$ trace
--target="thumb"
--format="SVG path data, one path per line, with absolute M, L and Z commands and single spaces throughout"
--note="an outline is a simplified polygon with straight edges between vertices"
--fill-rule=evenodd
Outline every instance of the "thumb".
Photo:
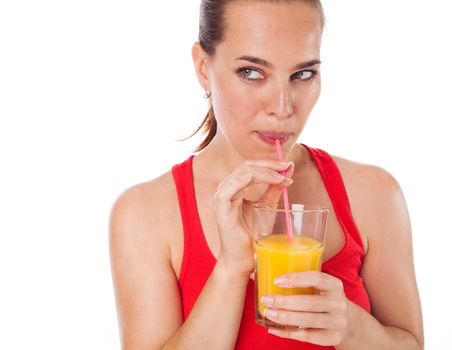
M 268 203 L 275 203 L 279 201 L 282 192 L 282 188 L 285 187 L 289 186 L 292 182 L 286 180 L 281 183 L 282 184 L 273 185 L 269 185 L 266 191 L 263 195 L 259 200 L 260 201 Z M 291 162 L 288 168 L 284 171 L 287 178 L 291 179 L 294 173 L 294 164 Z

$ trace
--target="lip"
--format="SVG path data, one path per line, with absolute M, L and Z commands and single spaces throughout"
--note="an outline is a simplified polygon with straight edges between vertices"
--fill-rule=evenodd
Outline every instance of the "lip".
M 268 144 L 274 145 L 276 140 L 279 140 L 281 144 L 285 143 L 289 138 L 291 134 L 286 132 L 263 131 L 256 131 L 256 133 L 262 141 L 263 141 Z

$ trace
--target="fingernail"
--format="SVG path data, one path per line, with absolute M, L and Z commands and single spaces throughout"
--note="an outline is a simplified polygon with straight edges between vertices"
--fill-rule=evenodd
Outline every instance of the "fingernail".
M 285 178 L 284 181 L 285 184 L 289 185 L 293 183 L 293 180 L 290 178 Z
M 288 281 L 287 277 L 283 276 L 282 276 L 275 278 L 274 281 L 275 284 L 279 284 L 280 285 L 288 283 Z
M 278 335 L 282 334 L 282 332 L 278 330 L 274 329 L 269 329 L 268 332 L 269 334 Z
M 274 301 L 274 298 L 271 296 L 264 296 L 261 298 L 261 302 L 267 305 L 272 305 Z
M 269 309 L 264 309 L 264 313 L 265 317 L 273 317 L 273 318 L 277 316 L 277 312 L 275 310 Z
M 289 162 L 283 161 L 279 161 L 279 165 L 285 167 L 287 167 L 291 164 Z

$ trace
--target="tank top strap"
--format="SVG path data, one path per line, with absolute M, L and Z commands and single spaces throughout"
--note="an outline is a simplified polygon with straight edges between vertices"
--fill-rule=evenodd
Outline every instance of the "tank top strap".
M 323 180 L 326 189 L 334 208 L 338 220 L 343 228 L 345 226 L 344 234 L 350 236 L 356 243 L 360 249 L 360 253 L 364 256 L 364 249 L 361 237 L 354 221 L 351 211 L 350 203 L 342 176 L 333 158 L 327 152 L 320 149 L 312 148 L 302 144 L 309 152 L 312 159 L 316 165 Z
M 186 273 L 193 259 L 208 262 L 204 267 L 210 267 L 213 263 L 210 251 L 205 240 L 198 212 L 193 182 L 192 163 L 194 156 L 190 156 L 187 160 L 172 167 L 172 172 L 177 192 L 180 211 L 183 226 L 184 244 L 184 250 L 179 279 L 179 284 L 184 285 Z M 195 274 L 204 273 L 198 270 Z

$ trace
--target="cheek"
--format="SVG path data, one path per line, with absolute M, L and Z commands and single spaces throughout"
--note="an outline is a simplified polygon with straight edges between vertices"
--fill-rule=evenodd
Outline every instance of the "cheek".
M 315 105 L 320 95 L 321 88 L 321 84 L 319 80 L 304 88 L 299 92 L 299 96 L 296 100 L 296 104 L 295 108 L 297 112 L 305 118 L 307 118 L 311 111 Z
M 255 91 L 245 84 L 237 79 L 220 79 L 216 85 L 218 93 L 215 94 L 215 99 L 213 100 L 214 108 L 218 116 L 225 122 L 232 121 L 245 123 L 252 115 L 256 114 L 262 104 L 261 99 L 257 96 Z
M 320 77 L 313 85 L 311 93 L 312 93 L 312 98 L 314 102 L 313 101 L 314 105 L 317 101 L 320 95 L 321 89 L 321 82 Z

